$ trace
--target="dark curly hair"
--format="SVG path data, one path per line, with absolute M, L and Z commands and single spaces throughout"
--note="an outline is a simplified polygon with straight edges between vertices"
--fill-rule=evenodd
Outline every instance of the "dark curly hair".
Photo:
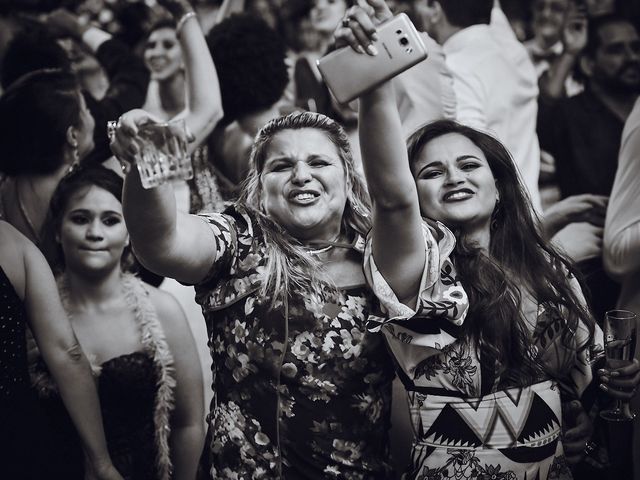
M 37 174 L 46 175 L 54 172 L 62 165 L 65 145 L 67 141 L 67 129 L 71 126 L 78 126 L 80 122 L 80 91 L 76 78 L 72 73 L 56 69 L 36 71 L 23 76 L 12 84 L 0 97 L 0 149 L 2 156 L 0 171 L 10 176 L 22 174 Z
M 229 123 L 241 117 L 270 107 L 280 99 L 288 82 L 288 73 L 285 61 L 286 55 L 286 47 L 281 37 L 262 19 L 250 14 L 243 13 L 233 15 L 213 27 L 207 36 L 207 41 L 219 78 L 225 122 Z
M 54 68 L 71 71 L 71 63 L 66 51 L 59 45 L 55 38 L 46 29 L 35 24 L 21 28 L 8 45 L 2 63 L 2 68 L 0 72 L 0 83 L 5 90 L 20 77 L 28 73 L 41 69 Z

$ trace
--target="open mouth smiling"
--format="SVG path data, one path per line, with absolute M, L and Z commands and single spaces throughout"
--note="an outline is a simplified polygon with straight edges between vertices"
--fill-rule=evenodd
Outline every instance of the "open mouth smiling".
M 443 201 L 447 202 L 448 201 L 460 201 L 465 200 L 470 198 L 475 194 L 472 190 L 464 188 L 465 189 L 459 189 L 448 192 L 443 195 Z
M 306 204 L 314 202 L 320 196 L 319 192 L 308 190 L 294 190 L 289 193 L 288 197 L 289 201 L 296 203 L 302 204 Z

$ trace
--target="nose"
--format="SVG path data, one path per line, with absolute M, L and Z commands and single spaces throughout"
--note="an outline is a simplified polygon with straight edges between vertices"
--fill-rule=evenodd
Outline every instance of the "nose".
M 635 45 L 630 45 L 628 44 L 625 49 L 626 55 L 628 61 L 633 61 L 638 62 L 640 59 L 640 49 Z
M 98 241 L 104 239 L 101 220 L 97 219 L 88 224 L 88 227 L 86 231 L 86 238 L 89 240 Z
M 458 185 L 464 182 L 464 178 L 463 178 L 462 174 L 458 168 L 453 167 L 446 170 L 445 185 L 449 186 L 453 186 Z
M 291 178 L 291 182 L 297 185 L 301 185 L 307 183 L 312 180 L 310 167 L 304 162 L 297 162 L 294 166 L 292 170 Z

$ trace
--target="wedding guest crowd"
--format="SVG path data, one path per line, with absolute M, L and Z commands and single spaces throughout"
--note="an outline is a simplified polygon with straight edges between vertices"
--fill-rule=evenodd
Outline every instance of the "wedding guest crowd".
M 607 360 L 605 313 L 618 308 L 640 314 L 639 239 L 640 0 L 0 0 L 0 478 L 18 479 L 200 480 L 207 479 L 572 479 L 640 480 L 640 428 L 631 413 L 639 411 L 640 360 L 632 337 L 622 364 Z M 378 33 L 391 17 L 407 15 L 428 58 L 386 80 L 369 85 L 355 101 L 340 105 L 316 65 L 319 59 L 343 47 L 355 59 L 339 74 L 355 79 L 363 55 L 383 64 L 389 51 Z M 629 419 L 609 423 L 599 413 L 619 403 Z M 164 170 L 173 157 L 184 163 Z

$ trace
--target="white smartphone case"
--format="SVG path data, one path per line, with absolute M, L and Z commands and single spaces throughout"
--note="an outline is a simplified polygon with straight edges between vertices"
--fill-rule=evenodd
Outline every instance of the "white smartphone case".
M 427 58 L 427 50 L 419 34 L 406 14 L 401 13 L 379 26 L 377 30 L 378 38 L 373 44 L 379 52 L 374 56 L 364 53 L 357 53 L 350 47 L 344 47 L 328 54 L 317 60 L 317 64 L 321 74 L 330 91 L 339 102 L 344 104 L 356 98 L 366 91 L 393 77 Z

